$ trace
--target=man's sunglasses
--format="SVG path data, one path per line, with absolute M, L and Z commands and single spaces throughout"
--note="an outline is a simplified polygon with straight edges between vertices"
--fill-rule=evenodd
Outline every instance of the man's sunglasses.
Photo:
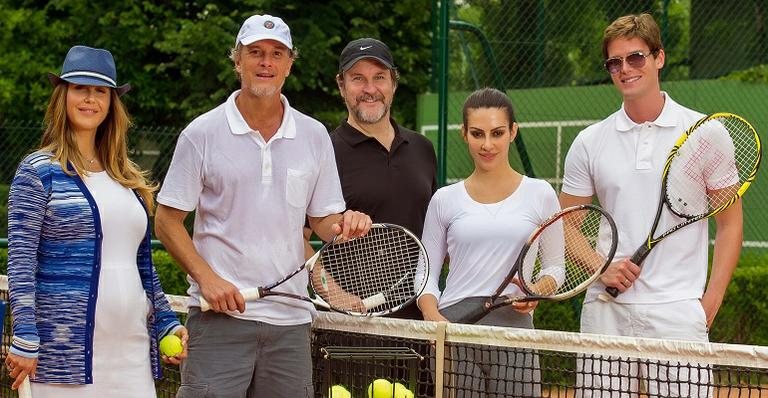
M 642 51 L 638 51 L 629 54 L 625 57 L 613 57 L 606 60 L 605 59 L 604 66 L 610 74 L 618 74 L 622 69 L 623 63 L 625 60 L 630 67 L 638 69 L 644 67 L 646 62 L 646 58 L 654 53 L 656 51 L 652 51 L 646 54 Z

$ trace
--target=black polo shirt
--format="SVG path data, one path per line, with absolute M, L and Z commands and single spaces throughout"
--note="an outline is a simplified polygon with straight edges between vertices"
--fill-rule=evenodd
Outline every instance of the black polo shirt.
M 344 198 L 348 209 L 364 212 L 372 218 L 373 222 L 398 224 L 405 227 L 421 238 L 426 211 L 432 195 L 437 189 L 437 164 L 435 152 L 432 144 L 427 138 L 416 132 L 399 126 L 394 120 L 390 119 L 395 131 L 395 136 L 389 151 L 374 138 L 365 135 L 344 121 L 331 134 Z M 415 319 L 422 319 L 420 311 L 414 304 L 394 314 L 395 317 Z

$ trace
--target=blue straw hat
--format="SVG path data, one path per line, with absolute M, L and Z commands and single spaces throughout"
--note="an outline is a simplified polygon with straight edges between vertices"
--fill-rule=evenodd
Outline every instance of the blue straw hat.
M 117 85 L 116 69 L 114 59 L 112 55 L 108 50 L 100 49 L 77 45 L 72 47 L 68 52 L 63 64 L 60 77 L 50 72 L 48 75 L 49 80 L 54 86 L 65 82 L 76 84 L 109 87 L 115 89 L 119 95 L 123 95 L 131 88 L 130 84 Z

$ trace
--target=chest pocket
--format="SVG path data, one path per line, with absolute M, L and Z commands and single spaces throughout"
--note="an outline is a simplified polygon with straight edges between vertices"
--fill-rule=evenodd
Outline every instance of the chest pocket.
M 310 184 L 309 181 L 311 177 L 311 172 L 297 169 L 287 169 L 286 182 L 286 200 L 292 207 L 303 208 L 307 206 L 309 188 Z

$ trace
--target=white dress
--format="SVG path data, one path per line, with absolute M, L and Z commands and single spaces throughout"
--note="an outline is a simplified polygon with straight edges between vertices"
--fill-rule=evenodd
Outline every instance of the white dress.
M 116 182 L 105 172 L 99 172 L 83 178 L 98 207 L 103 235 L 98 294 L 96 306 L 93 351 L 93 385 L 72 385 L 32 383 L 32 393 L 35 398 L 85 398 L 156 397 L 150 362 L 149 336 L 147 329 L 147 320 L 150 304 L 141 283 L 136 262 L 138 246 L 144 238 L 147 226 L 146 214 L 133 192 Z

